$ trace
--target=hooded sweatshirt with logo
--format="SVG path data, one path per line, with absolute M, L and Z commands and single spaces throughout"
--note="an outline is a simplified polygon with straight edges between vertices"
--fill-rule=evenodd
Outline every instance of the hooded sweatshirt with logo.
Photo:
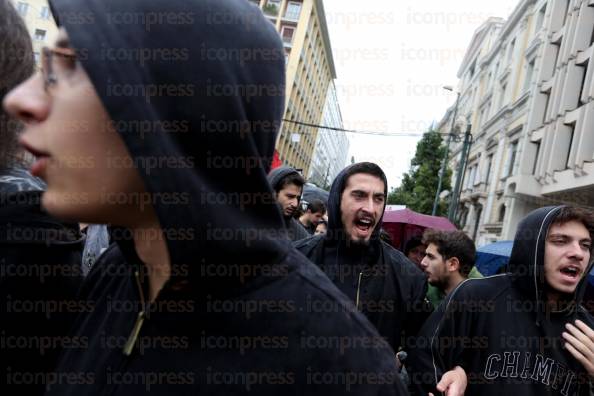
M 326 277 L 278 235 L 284 226 L 266 177 L 272 159 L 274 143 L 284 109 L 284 49 L 275 28 L 250 1 L 225 0 L 87 0 L 51 0 L 53 13 L 68 33 L 69 39 L 142 177 L 166 239 L 172 275 L 153 302 L 149 304 L 146 268 L 138 257 L 126 230 L 111 229 L 115 241 L 94 265 L 84 283 L 82 294 L 95 308 L 77 318 L 72 336 L 83 343 L 63 350 L 54 381 L 48 384 L 48 395 L 219 395 L 340 394 L 393 395 L 404 394 L 388 344 L 378 341 L 378 335 L 360 314 L 349 310 L 349 304 Z M 345 308 L 337 312 L 324 312 L 326 302 Z
M 399 251 L 382 241 L 379 237 L 382 219 L 377 219 L 377 224 L 372 234 L 369 244 L 352 244 L 344 230 L 341 218 L 341 197 L 345 188 L 350 167 L 346 167 L 336 178 L 332 184 L 328 201 L 328 231 L 326 235 L 314 236 L 296 243 L 296 248 L 313 262 L 319 266 L 341 291 L 354 302 L 356 306 L 369 320 L 392 347 L 396 353 L 403 344 L 403 337 L 414 337 L 433 309 L 425 297 L 427 290 L 427 281 L 423 273 Z M 387 193 L 387 181 L 385 175 L 381 176 Z
M 288 237 L 291 241 L 297 241 L 309 237 L 310 235 L 306 229 L 302 226 L 300 222 L 292 216 L 286 217 L 282 214 Z M 294 174 L 298 175 L 299 173 L 294 168 L 288 167 L 280 167 L 271 171 L 268 176 L 268 180 L 273 190 L 276 191 L 281 182 L 288 176 Z
M 547 232 L 562 207 L 543 207 L 532 212 L 519 224 L 509 263 L 510 273 L 479 279 L 468 279 L 450 294 L 425 324 L 419 341 L 426 340 L 426 347 L 410 358 L 416 373 L 411 383 L 421 385 L 420 395 L 432 391 L 444 372 L 460 365 L 466 371 L 468 379 L 467 395 L 526 395 L 530 396 L 551 395 L 574 396 L 589 395 L 591 383 L 586 372 L 581 365 L 563 346 L 564 342 L 561 335 L 565 330 L 565 324 L 579 319 L 594 329 L 594 321 L 581 304 L 586 278 L 581 281 L 572 300 L 561 310 L 554 312 L 545 310 L 546 292 L 546 281 L 544 275 L 544 255 Z

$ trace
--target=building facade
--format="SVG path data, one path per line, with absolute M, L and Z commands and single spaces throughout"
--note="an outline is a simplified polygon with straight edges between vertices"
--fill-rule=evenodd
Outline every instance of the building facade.
M 42 46 L 53 46 L 58 30 L 51 14 L 47 0 L 12 0 L 12 3 L 24 20 L 31 36 L 34 54 L 36 62 L 39 65 Z
M 346 132 L 320 128 L 318 131 L 312 161 L 307 178 L 309 182 L 313 183 L 320 187 L 324 188 L 329 186 L 339 172 L 347 165 L 349 148 L 349 141 Z M 344 126 L 336 91 L 335 84 L 331 82 L 328 89 L 326 103 L 324 108 L 322 125 L 334 128 L 342 129 Z
M 464 172 L 453 176 L 463 178 L 457 211 L 456 221 L 479 246 L 497 240 L 513 239 L 519 222 L 529 211 L 544 204 L 546 200 L 539 182 L 527 169 L 534 163 L 536 144 L 528 143 L 534 127 L 534 111 L 541 99 L 542 83 L 540 75 L 549 61 L 543 58 L 548 42 L 552 36 L 551 20 L 560 16 L 552 13 L 558 0 L 521 0 L 507 20 L 492 17 L 477 30 L 458 73 L 460 98 L 455 125 L 456 138 L 451 147 L 449 164 L 455 172 L 461 159 L 462 147 L 461 136 L 467 124 L 471 125 L 472 141 Z M 450 132 L 453 109 L 449 109 L 439 126 L 441 132 Z M 518 184 L 522 184 L 522 190 L 518 190 Z
M 280 160 L 285 164 L 301 170 L 304 175 L 309 175 L 318 133 L 317 127 L 307 126 L 301 124 L 321 125 L 329 85 L 336 78 L 336 74 L 323 4 L 322 0 L 249 0 L 261 8 L 265 16 L 274 24 L 284 43 L 287 69 L 286 82 L 286 98 L 284 119 L 301 123 L 283 122 L 276 146 Z

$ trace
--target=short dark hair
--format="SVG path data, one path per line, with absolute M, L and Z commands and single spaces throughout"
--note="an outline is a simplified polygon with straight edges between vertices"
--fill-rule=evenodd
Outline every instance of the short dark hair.
M 294 172 L 289 174 L 280 180 L 276 186 L 276 193 L 280 192 L 283 189 L 287 186 L 293 184 L 297 186 L 298 187 L 303 188 L 303 187 L 305 183 L 305 179 L 298 173 Z
M 9 0 L 0 0 L 0 37 L 4 38 L 0 42 L 0 103 L 8 92 L 32 75 L 35 69 L 35 64 L 30 36 L 24 22 Z M 0 110 L 0 168 L 12 167 L 17 159 L 19 150 L 18 135 L 22 128 L 22 124 L 15 120 L 11 120 L 1 107 Z
M 418 236 L 414 236 L 406 242 L 404 249 L 404 253 L 407 257 L 411 250 L 412 250 L 418 246 L 424 245 L 422 239 Z
M 342 193 L 346 187 L 348 183 L 348 179 L 353 175 L 362 173 L 371 175 L 376 177 L 380 179 L 384 184 L 384 191 L 387 192 L 387 180 L 385 174 L 381 168 L 377 164 L 369 162 L 363 162 L 354 164 L 347 168 L 344 176 L 344 180 L 345 180 Z
M 572 221 L 576 221 L 582 223 L 588 231 L 590 235 L 590 238 L 594 240 L 594 213 L 590 210 L 584 208 L 573 206 L 563 206 L 555 217 L 551 225 L 562 225 L 568 222 Z M 594 246 L 589 249 L 592 253 Z
M 307 207 L 307 211 L 310 211 L 312 213 L 322 213 L 322 214 L 326 213 L 326 206 L 323 201 L 318 199 L 315 199 L 310 202 L 309 203 Z
M 428 229 L 423 234 L 422 242 L 427 245 L 433 243 L 437 248 L 438 253 L 442 256 L 444 260 L 456 257 L 460 263 L 460 269 L 459 271 L 462 276 L 467 277 L 472 269 L 474 265 L 476 250 L 475 246 L 472 240 L 462 231 L 457 230 L 453 231 L 444 231 Z

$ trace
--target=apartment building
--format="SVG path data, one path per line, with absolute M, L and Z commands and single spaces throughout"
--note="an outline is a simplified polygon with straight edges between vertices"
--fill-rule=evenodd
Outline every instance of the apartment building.
M 249 0 L 261 8 L 264 14 L 275 26 L 283 41 L 286 53 L 287 74 L 285 114 L 284 119 L 308 124 L 321 125 L 323 118 L 323 114 L 329 85 L 336 78 L 336 74 L 323 4 L 322 0 Z M 317 138 L 318 128 L 284 122 L 277 140 L 276 148 L 281 161 L 285 164 L 302 170 L 304 175 L 309 175 Z
M 29 31 L 31 36 L 36 63 L 39 65 L 41 50 L 42 46 L 49 46 L 53 45 L 58 29 L 51 14 L 47 0 L 11 0 L 14 6 L 23 18 Z
M 455 124 L 455 140 L 451 147 L 449 165 L 455 172 L 462 157 L 462 135 L 467 125 L 471 124 L 472 142 L 465 169 L 460 175 L 455 174 L 454 178 L 463 177 L 456 219 L 458 223 L 478 245 L 504 239 L 513 239 L 519 220 L 534 207 L 542 206 L 540 200 L 542 192 L 534 183 L 523 182 L 525 195 L 519 195 L 517 189 L 518 181 L 526 160 L 526 139 L 529 134 L 534 105 L 539 92 L 538 80 L 543 61 L 542 55 L 550 30 L 551 10 L 547 0 L 521 0 L 508 19 L 492 18 L 485 22 L 476 32 L 458 72 L 460 99 Z M 445 115 L 437 128 L 442 132 L 450 132 L 453 107 Z
M 527 132 L 519 143 L 517 170 L 508 182 L 508 194 L 518 197 L 510 204 L 510 215 L 514 221 L 535 207 L 549 204 L 566 203 L 594 208 L 594 134 L 591 129 L 594 124 L 594 88 L 592 60 L 594 43 L 594 2 L 590 0 L 549 0 L 546 4 L 545 28 L 541 37 L 542 41 L 534 87 L 535 95 L 527 123 Z
M 349 146 L 349 141 L 345 132 L 320 128 L 318 131 L 311 166 L 307 177 L 308 181 L 313 183 L 323 188 L 329 186 L 339 172 L 347 165 Z M 324 108 L 322 125 L 342 129 L 344 126 L 336 91 L 335 84 L 331 82 L 328 89 L 326 104 Z

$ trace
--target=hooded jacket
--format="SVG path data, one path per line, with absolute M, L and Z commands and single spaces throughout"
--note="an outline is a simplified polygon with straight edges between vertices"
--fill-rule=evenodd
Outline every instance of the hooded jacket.
M 173 273 L 152 304 L 147 303 L 146 271 L 124 229 L 111 230 L 116 242 L 100 257 L 85 280 L 82 295 L 94 304 L 94 311 L 78 316 L 73 336 L 85 344 L 65 350 L 61 356 L 54 383 L 48 385 L 48 395 L 215 395 L 342 394 L 347 389 L 356 394 L 403 394 L 388 345 L 382 342 L 362 344 L 354 340 L 374 340 L 378 336 L 362 317 L 350 310 L 347 302 L 326 277 L 279 236 L 284 226 L 266 178 L 283 109 L 285 55 L 279 35 L 258 9 L 246 1 L 224 0 L 187 1 L 183 0 L 52 0 L 53 13 L 68 33 L 72 47 L 83 56 L 79 58 L 141 175 L 165 236 Z M 329 300 L 345 309 L 329 313 L 315 307 Z
M 372 233 L 369 245 L 361 246 L 351 244 L 346 235 L 342 223 L 340 210 L 342 193 L 346 187 L 347 177 L 350 167 L 346 167 L 336 178 L 331 187 L 328 202 L 328 231 L 326 235 L 314 236 L 295 244 L 297 249 L 321 268 L 343 293 L 355 302 L 356 307 L 366 316 L 397 353 L 402 343 L 403 337 L 414 337 L 432 310 L 430 303 L 426 300 L 427 282 L 421 271 L 401 253 L 380 239 L 381 217 Z M 384 189 L 387 195 L 387 180 L 383 174 Z
M 519 225 L 509 263 L 509 273 L 481 279 L 468 279 L 452 292 L 427 322 L 422 331 L 428 347 L 412 357 L 411 363 L 418 373 L 418 377 L 412 377 L 412 383 L 425 384 L 421 394 L 431 391 L 443 373 L 458 365 L 465 369 L 468 379 L 467 395 L 559 395 L 568 396 L 589 395 L 590 381 L 584 369 L 563 347 L 562 334 L 565 324 L 580 319 L 594 329 L 594 321 L 581 304 L 586 278 L 579 284 L 573 299 L 564 310 L 553 312 L 544 310 L 546 299 L 544 269 L 545 240 L 550 227 L 562 207 L 542 207 L 530 213 Z
M 293 217 L 286 217 L 282 216 L 286 227 L 288 238 L 293 241 L 304 239 L 310 236 L 309 232 L 302 226 L 300 222 Z M 268 181 L 275 192 L 283 180 L 283 179 L 292 174 L 299 174 L 294 168 L 288 167 L 280 167 L 271 171 L 268 176 Z
M 82 250 L 84 241 L 77 224 L 64 223 L 53 218 L 43 211 L 40 204 L 44 184 L 23 169 L 15 168 L 0 171 L 0 322 L 1 344 L 0 393 L 4 395 L 42 395 L 44 390 L 44 381 L 39 379 L 50 374 L 54 368 L 59 353 L 66 340 L 77 310 L 87 308 L 76 298 L 82 280 L 80 268 Z

